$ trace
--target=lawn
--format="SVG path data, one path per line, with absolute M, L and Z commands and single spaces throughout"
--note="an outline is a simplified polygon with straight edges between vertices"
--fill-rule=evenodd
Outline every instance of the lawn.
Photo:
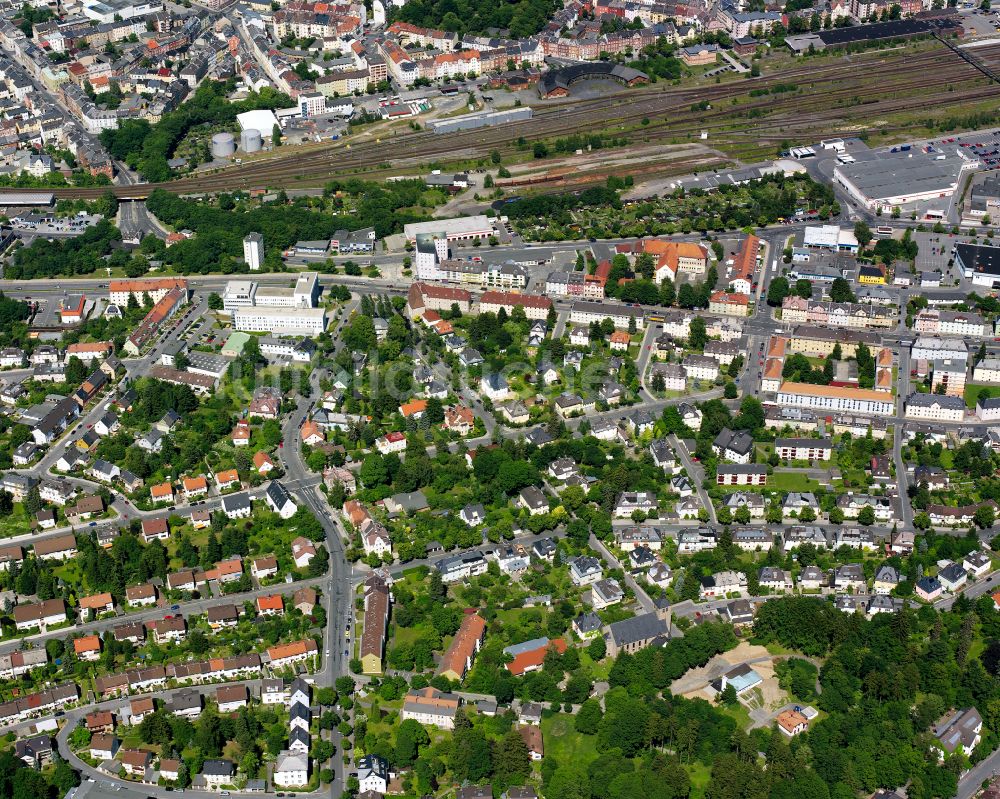
M 711 775 L 711 770 L 709 766 L 696 761 L 691 763 L 685 764 L 691 783 L 691 799 L 701 799 L 703 796 Z
M 587 651 L 586 647 L 578 649 L 581 666 L 595 681 L 606 681 L 613 662 L 610 658 L 606 658 L 602 661 L 596 662 L 591 658 Z
M 14 509 L 12 513 L 6 516 L 0 517 L 0 538 L 3 538 L 21 535 L 31 532 L 31 523 L 22 503 L 14 503 Z
M 984 392 L 986 397 L 1000 396 L 1000 388 L 990 385 L 971 383 L 966 383 L 964 391 L 964 399 L 967 407 L 971 409 L 975 407 L 978 398 L 981 392 Z
M 802 472 L 796 472 L 776 471 L 768 476 L 767 485 L 768 489 L 776 491 L 795 491 L 799 492 L 814 491 L 820 489 L 820 483 Z
M 543 716 L 541 724 L 546 756 L 562 764 L 585 767 L 597 757 L 596 737 L 584 735 L 575 730 L 573 716 L 565 714 L 556 714 L 549 716 Z
M 750 728 L 751 722 L 749 711 L 745 705 L 739 702 L 734 705 L 728 706 L 724 704 L 717 708 L 727 715 L 731 716 L 736 722 L 740 729 L 745 731 Z

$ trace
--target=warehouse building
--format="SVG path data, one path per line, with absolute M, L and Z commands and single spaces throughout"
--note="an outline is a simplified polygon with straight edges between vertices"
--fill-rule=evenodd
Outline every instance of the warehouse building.
M 1000 247 L 969 244 L 957 244 L 954 249 L 954 259 L 956 267 L 961 270 L 964 279 L 971 280 L 974 285 L 984 286 L 992 288 L 1000 281 Z
M 877 154 L 875 158 L 850 164 L 838 164 L 834 169 L 834 180 L 857 201 L 872 211 L 889 211 L 894 207 L 904 207 L 917 202 L 939 199 L 945 205 L 957 189 L 964 170 L 975 168 L 979 163 L 965 159 L 956 154 L 926 153 L 911 150 L 906 152 Z
M 412 223 L 404 225 L 404 234 L 408 242 L 415 243 L 417 235 L 425 233 L 444 236 L 448 241 L 471 241 L 477 239 L 485 239 L 496 232 L 491 221 L 486 215 L 478 215 L 440 220 L 434 220 L 426 222 Z
M 427 126 L 433 133 L 451 133 L 459 131 L 469 130 L 528 120 L 532 118 L 533 111 L 528 105 L 504 110 L 473 113 L 451 118 L 427 122 Z

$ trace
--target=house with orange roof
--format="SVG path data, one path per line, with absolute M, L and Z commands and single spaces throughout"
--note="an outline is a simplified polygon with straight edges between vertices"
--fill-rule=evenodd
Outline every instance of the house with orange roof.
M 421 399 L 416 399 L 399 406 L 399 411 L 404 418 L 410 418 L 419 419 L 427 409 L 427 400 Z
M 79 605 L 81 609 L 87 611 L 90 618 L 95 618 L 102 613 L 110 612 L 114 612 L 114 601 L 112 596 L 108 591 L 94 595 L 83 597 L 79 600 Z
M 194 477 L 185 477 L 182 482 L 185 496 L 189 500 L 195 497 L 207 494 L 208 490 L 208 484 L 206 478 L 202 475 Z
M 506 664 L 508 671 L 515 676 L 522 676 L 527 673 L 542 668 L 546 654 L 552 649 L 560 655 L 564 654 L 567 648 L 566 640 L 559 638 L 553 640 L 543 637 L 504 648 L 504 654 L 511 656 L 511 660 Z
M 445 418 L 443 423 L 443 427 L 450 432 L 455 432 L 463 436 L 468 435 L 473 429 L 475 422 L 475 417 L 471 409 L 461 404 L 457 404 L 448 408 L 445 412 Z
M 267 649 L 267 654 L 271 667 L 277 669 L 303 661 L 318 654 L 318 648 L 315 641 L 311 639 L 305 639 L 295 642 L 273 646 Z
M 894 381 L 891 368 L 881 368 L 877 370 L 874 386 L 874 391 L 892 393 Z
M 767 358 L 783 358 L 785 357 L 789 339 L 781 336 L 772 336 L 769 342 L 767 353 Z
M 709 297 L 709 313 L 742 317 L 748 316 L 750 312 L 750 299 L 748 295 L 721 291 L 716 291 Z
M 240 579 L 243 573 L 243 568 L 241 559 L 237 557 L 229 560 L 218 562 L 214 568 L 209 570 L 204 573 L 204 577 L 206 581 L 217 580 L 222 583 L 232 582 Z
M 79 659 L 87 661 L 95 661 L 99 659 L 101 651 L 101 641 L 99 635 L 93 634 L 94 635 L 85 636 L 74 640 L 74 652 Z
M 214 476 L 215 481 L 219 490 L 223 490 L 240 485 L 239 475 L 236 469 L 228 469 L 216 473 Z
M 625 331 L 616 331 L 611 334 L 609 342 L 611 350 L 616 351 L 627 351 L 631 340 L 630 335 Z
M 345 517 L 355 529 L 360 529 L 366 522 L 371 521 L 371 517 L 366 507 L 360 501 L 351 499 L 343 503 L 342 512 Z
M 276 615 L 284 615 L 283 597 L 280 593 L 267 596 L 259 596 L 256 601 L 258 613 L 265 616 Z
M 665 241 L 651 239 L 638 242 L 635 250 L 636 254 L 647 253 L 655 258 L 654 281 L 660 283 L 667 279 L 674 281 L 682 274 L 694 277 L 703 277 L 707 271 L 709 258 L 707 249 L 694 242 Z
M 316 422 L 311 419 L 307 419 L 300 428 L 300 436 L 303 443 L 310 446 L 314 446 L 325 441 L 325 437 Z
M 232 444 L 237 447 L 244 446 L 248 446 L 250 442 L 250 438 L 251 434 L 249 425 L 245 422 L 241 421 L 236 426 L 232 432 L 231 437 Z
M 473 660 L 480 647 L 485 636 L 486 628 L 486 621 L 475 612 L 468 612 L 464 617 L 461 624 L 448 649 L 443 656 L 437 672 L 441 676 L 451 680 L 461 681 L 472 665 Z
M 733 291 L 749 295 L 753 287 L 753 279 L 757 268 L 760 252 L 761 240 L 756 236 L 751 234 L 742 242 L 731 263 L 731 270 L 728 282 Z
M 775 358 L 770 358 L 765 361 L 765 366 L 762 374 L 761 385 L 761 390 L 765 392 L 777 392 L 783 380 L 783 360 Z
M 151 486 L 150 491 L 151 498 L 154 503 L 169 502 L 174 502 L 174 491 L 171 483 L 168 481 L 163 483 Z
M 787 709 L 778 714 L 776 721 L 779 730 L 788 737 L 792 737 L 808 729 L 808 720 L 806 716 L 796 709 Z
M 254 455 L 253 462 L 259 474 L 264 475 L 274 469 L 275 467 L 273 460 L 269 454 L 263 451 L 259 451 Z

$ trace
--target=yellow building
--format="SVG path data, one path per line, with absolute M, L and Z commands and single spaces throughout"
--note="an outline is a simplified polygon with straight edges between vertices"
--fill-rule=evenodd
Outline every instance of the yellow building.
M 859 267 L 858 280 L 859 283 L 871 285 L 885 285 L 887 281 L 885 267 L 880 265 L 863 265 Z

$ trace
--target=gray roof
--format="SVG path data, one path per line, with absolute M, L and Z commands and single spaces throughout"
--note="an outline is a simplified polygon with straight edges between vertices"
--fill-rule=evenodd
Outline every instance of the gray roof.
M 927 192 L 943 192 L 951 188 L 956 180 L 964 161 L 956 156 L 939 161 L 932 155 L 914 150 L 903 154 L 887 154 L 873 160 L 866 160 L 851 164 L 838 165 L 837 170 L 869 198 L 876 199 L 921 194 Z
M 619 647 L 645 640 L 651 639 L 661 635 L 669 635 L 669 629 L 665 621 L 654 612 L 647 613 L 610 624 L 608 634 L 612 641 Z
M 935 405 L 944 409 L 951 410 L 964 410 L 966 407 L 964 399 L 962 397 L 914 392 L 907 398 L 906 402 L 907 406 L 912 406 L 929 408 Z
M 209 760 L 205 760 L 203 765 L 202 774 L 218 776 L 232 776 L 235 772 L 235 766 L 232 761 L 224 759 L 213 759 Z
M 232 512 L 252 507 L 249 495 L 245 492 L 241 492 L 236 494 L 227 495 L 222 498 L 222 502 L 223 510 L 227 512 Z

